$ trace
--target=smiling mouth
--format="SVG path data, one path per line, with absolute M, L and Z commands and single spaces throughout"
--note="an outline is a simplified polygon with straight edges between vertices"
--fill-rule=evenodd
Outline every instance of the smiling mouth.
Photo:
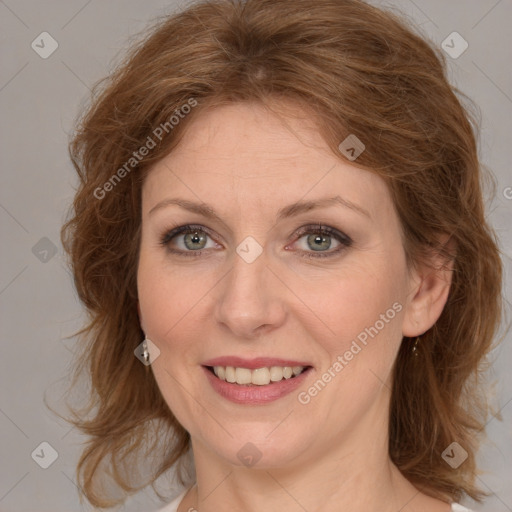
M 295 378 L 310 369 L 312 366 L 275 366 L 252 369 L 229 366 L 206 366 L 206 368 L 220 380 L 233 384 L 244 386 L 264 386 Z

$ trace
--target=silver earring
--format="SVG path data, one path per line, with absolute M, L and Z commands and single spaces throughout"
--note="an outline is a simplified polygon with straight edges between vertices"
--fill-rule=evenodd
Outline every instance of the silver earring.
M 147 342 L 148 340 L 146 337 L 143 342 L 143 350 L 142 355 L 147 365 L 148 364 L 150 363 L 150 355 L 148 346 Z
M 418 349 L 417 347 L 420 340 L 420 337 L 418 336 L 415 341 L 413 345 L 412 350 L 411 350 L 414 357 L 418 357 Z

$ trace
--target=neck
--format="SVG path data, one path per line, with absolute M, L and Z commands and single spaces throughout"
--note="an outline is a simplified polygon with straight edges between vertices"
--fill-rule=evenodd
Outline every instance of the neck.
M 231 510 L 278 512 L 285 510 L 293 512 L 311 511 L 334 512 L 347 511 L 354 512 L 376 510 L 383 512 L 400 510 L 419 493 L 401 474 L 389 459 L 387 451 L 387 427 L 369 420 L 367 425 L 361 424 L 347 436 L 346 432 L 341 433 L 323 453 L 319 451 L 319 446 L 325 446 L 325 442 L 310 448 L 285 467 L 275 466 L 262 468 L 234 465 L 223 459 L 196 440 L 192 441 L 196 470 L 197 484 L 187 496 L 188 505 L 202 512 L 211 512 L 226 509 L 226 503 Z

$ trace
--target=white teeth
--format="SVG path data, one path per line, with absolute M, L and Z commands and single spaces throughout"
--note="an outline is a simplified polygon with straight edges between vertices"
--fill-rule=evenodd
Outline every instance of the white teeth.
M 269 368 L 265 367 L 252 370 L 248 368 L 215 366 L 213 370 L 216 376 L 221 380 L 242 385 L 267 385 L 273 382 L 277 382 L 283 379 L 289 379 L 302 373 L 305 367 L 301 366 L 287 367 L 280 367 L 274 366 Z
M 222 380 L 225 380 L 226 369 L 225 368 L 220 366 L 216 366 L 215 368 L 214 366 L 214 371 L 217 376 L 218 377 Z
M 234 367 L 226 367 L 225 372 L 225 379 L 227 382 L 234 383 L 236 380 Z
M 243 385 L 250 384 L 252 380 L 251 370 L 244 368 L 236 368 L 235 372 L 236 382 L 238 384 Z
M 283 379 L 283 369 L 284 368 L 275 366 L 270 368 L 270 380 L 274 382 L 279 381 Z
M 266 385 L 270 383 L 270 373 L 269 369 L 265 367 L 266 368 L 262 368 L 256 369 L 251 372 L 252 374 L 251 383 L 257 385 Z

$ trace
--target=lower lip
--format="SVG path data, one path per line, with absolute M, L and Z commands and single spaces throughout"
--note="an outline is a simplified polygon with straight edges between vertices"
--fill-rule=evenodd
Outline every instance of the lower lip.
M 234 384 L 220 379 L 207 368 L 202 366 L 208 380 L 215 391 L 220 395 L 230 401 L 238 404 L 255 405 L 266 404 L 277 400 L 289 394 L 298 388 L 304 381 L 312 368 L 307 369 L 297 376 L 289 379 L 284 379 L 278 382 L 260 386 L 255 384 L 251 386 Z

